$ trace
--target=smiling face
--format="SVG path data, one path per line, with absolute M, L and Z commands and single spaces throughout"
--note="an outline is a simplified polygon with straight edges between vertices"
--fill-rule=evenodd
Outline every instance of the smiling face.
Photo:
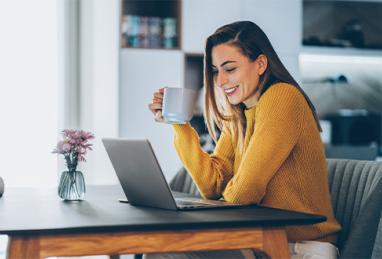
M 212 67 L 214 83 L 214 87 L 219 87 L 227 97 L 229 102 L 233 105 L 244 103 L 247 108 L 254 106 L 257 102 L 260 92 L 258 88 L 260 81 L 260 76 L 264 73 L 267 66 L 267 59 L 264 55 L 260 55 L 256 60 L 252 61 L 246 56 L 242 54 L 238 48 L 226 43 L 214 46 L 211 53 L 212 61 Z

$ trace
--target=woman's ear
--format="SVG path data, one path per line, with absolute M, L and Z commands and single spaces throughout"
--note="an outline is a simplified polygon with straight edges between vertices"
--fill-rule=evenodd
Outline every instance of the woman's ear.
M 268 61 L 266 56 L 264 54 L 260 54 L 257 58 L 256 61 L 258 64 L 258 72 L 259 76 L 263 75 L 263 74 L 266 70 L 268 65 Z

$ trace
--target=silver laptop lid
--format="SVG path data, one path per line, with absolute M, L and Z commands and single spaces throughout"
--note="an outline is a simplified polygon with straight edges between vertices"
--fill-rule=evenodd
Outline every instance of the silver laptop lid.
M 135 140 L 111 138 L 103 138 L 102 140 L 121 185 L 129 201 L 133 205 L 138 205 L 177 210 L 176 204 L 169 187 L 162 172 L 149 141 L 145 139 L 139 140 Z

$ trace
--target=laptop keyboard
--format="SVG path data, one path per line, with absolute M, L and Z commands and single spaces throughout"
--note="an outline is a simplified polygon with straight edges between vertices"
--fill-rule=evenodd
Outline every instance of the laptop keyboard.
M 209 206 L 209 204 L 200 202 L 193 201 L 189 201 L 181 200 L 177 199 L 176 202 L 177 204 L 181 206 L 192 207 L 204 207 Z

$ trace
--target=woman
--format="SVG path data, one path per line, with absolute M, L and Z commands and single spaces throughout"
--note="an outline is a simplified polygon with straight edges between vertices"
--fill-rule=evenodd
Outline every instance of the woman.
M 258 204 L 270 207 L 324 215 L 329 219 L 324 223 L 306 226 L 293 226 L 286 229 L 292 257 L 313 254 L 327 258 L 336 256 L 335 242 L 340 226 L 334 218 L 328 186 L 326 161 L 319 133 L 321 129 L 314 107 L 306 95 L 281 62 L 265 33 L 254 22 L 242 21 L 223 26 L 207 38 L 204 57 L 205 109 L 204 114 L 209 133 L 217 143 L 214 153 L 210 155 L 201 150 L 197 134 L 190 125 L 174 125 L 175 136 L 174 141 L 176 149 L 185 167 L 192 177 L 203 197 L 210 199 L 224 198 L 228 202 L 244 204 Z M 153 101 L 149 106 L 157 121 L 163 121 L 161 113 L 163 94 L 162 89 L 154 93 Z M 215 128 L 220 128 L 221 133 L 218 140 Z M 209 254 L 205 251 L 200 257 Z

